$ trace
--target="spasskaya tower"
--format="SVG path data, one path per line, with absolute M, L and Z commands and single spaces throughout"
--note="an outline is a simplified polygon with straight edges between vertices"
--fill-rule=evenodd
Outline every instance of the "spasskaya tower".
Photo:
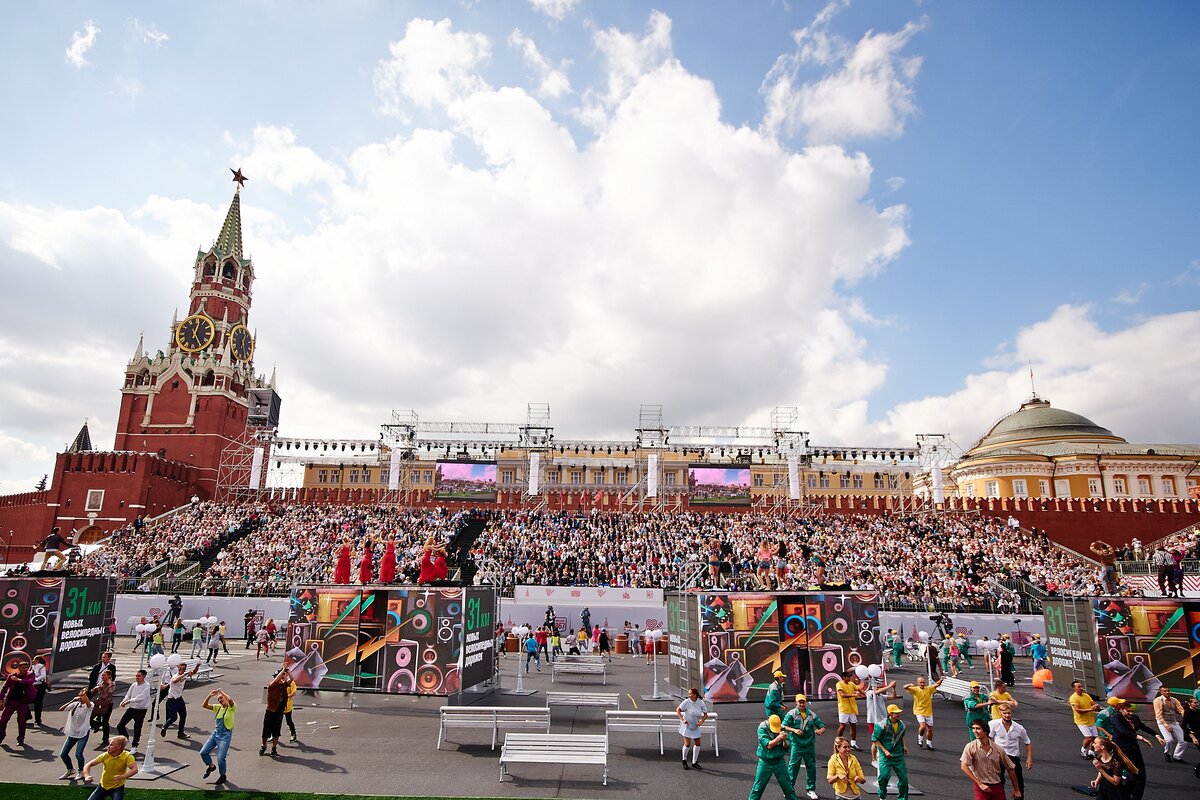
M 126 370 L 115 443 L 115 450 L 148 452 L 198 467 L 198 487 L 203 495 L 213 496 L 222 451 L 246 432 L 252 392 L 259 398 L 273 395 L 276 416 L 278 408 L 274 374 L 268 379 L 255 373 L 253 360 L 257 338 L 249 319 L 255 274 L 252 260 L 243 253 L 240 192 L 246 178 L 236 169 L 233 180 L 238 183 L 219 234 L 210 248 L 197 251 L 186 316 L 173 318 L 165 348 L 151 354 L 141 338 Z M 257 417 L 252 423 L 263 425 Z

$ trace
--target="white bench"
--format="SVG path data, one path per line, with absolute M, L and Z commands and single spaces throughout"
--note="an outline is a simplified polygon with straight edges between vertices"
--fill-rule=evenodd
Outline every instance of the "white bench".
M 969 682 L 962 679 L 951 677 L 942 677 L 940 685 L 935 693 L 948 700 L 960 702 L 971 694 Z
M 603 735 L 507 733 L 505 738 L 500 757 L 500 781 L 508 774 L 507 765 L 513 763 L 594 764 L 603 766 L 603 784 L 607 786 L 607 737 Z
M 546 692 L 546 707 L 561 705 L 607 708 L 620 709 L 620 693 L 597 693 L 577 691 L 575 692 Z
M 213 679 L 213 663 L 205 663 L 197 658 L 195 659 L 187 659 L 183 662 L 186 668 L 184 673 L 190 673 L 199 664 L 199 669 L 196 674 L 190 680 L 201 681 L 208 681 Z
M 610 735 L 614 732 L 657 732 L 660 746 L 660 755 L 664 754 L 664 731 L 678 732 L 679 718 L 674 711 L 618 711 L 606 711 L 606 733 Z M 719 757 L 719 741 L 717 733 L 717 712 L 710 712 L 704 723 L 698 727 L 701 732 L 711 734 L 715 755 Z
M 491 749 L 495 750 L 499 729 L 539 730 L 549 734 L 550 722 L 550 712 L 548 708 L 530 707 L 511 707 L 443 706 L 440 710 L 440 725 L 437 747 L 439 749 L 445 733 L 449 728 L 490 728 L 492 732 Z
M 603 678 L 602 683 L 606 684 L 606 662 L 602 657 L 586 656 L 566 656 L 555 659 L 552 665 L 552 684 L 560 672 L 566 674 L 600 674 Z

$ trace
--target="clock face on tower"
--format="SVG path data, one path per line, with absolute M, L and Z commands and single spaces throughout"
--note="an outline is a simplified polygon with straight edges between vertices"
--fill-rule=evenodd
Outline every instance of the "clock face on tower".
M 176 344 L 183 350 L 190 353 L 198 352 L 211 344 L 215 335 L 215 325 L 208 317 L 202 314 L 197 314 L 188 317 L 179 324 L 176 333 Z
M 233 329 L 230 334 L 230 346 L 233 356 L 237 359 L 243 361 L 249 361 L 253 353 L 254 347 L 254 342 L 250 333 L 246 327 L 239 323 Z

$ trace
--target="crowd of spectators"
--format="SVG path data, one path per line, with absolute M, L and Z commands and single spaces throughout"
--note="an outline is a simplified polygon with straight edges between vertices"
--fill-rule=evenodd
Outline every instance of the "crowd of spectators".
M 495 510 L 484 513 L 486 522 L 464 561 L 476 583 L 674 588 L 713 585 L 735 590 L 802 589 L 825 584 L 881 593 L 889 603 L 924 608 L 936 604 L 962 609 L 985 607 L 1016 610 L 1021 580 L 1048 594 L 1087 595 L 1102 593 L 1096 566 L 1052 544 L 1044 534 L 1009 521 L 973 515 L 832 515 L 798 518 L 756 513 L 728 514 L 681 512 L 568 512 Z M 212 565 L 196 576 L 196 590 L 205 593 L 283 593 L 296 584 L 329 582 L 341 544 L 349 545 L 355 574 L 367 546 L 377 569 L 388 541 L 394 542 L 398 582 L 416 582 L 423 545 L 429 537 L 450 543 L 463 528 L 463 514 L 442 509 L 312 505 L 224 505 L 200 503 L 152 524 L 135 524 L 71 567 L 78 573 L 135 576 L 164 560 L 183 562 L 206 554 Z M 1200 532 L 1194 529 L 1179 534 L 1180 552 L 1200 547 Z

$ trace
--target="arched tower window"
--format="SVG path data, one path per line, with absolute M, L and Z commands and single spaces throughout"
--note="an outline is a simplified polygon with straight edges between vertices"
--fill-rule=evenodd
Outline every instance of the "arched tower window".
M 201 386 L 210 387 L 215 384 L 215 376 L 213 370 L 208 370 L 204 375 L 201 382 Z
M 151 381 L 149 370 L 143 370 L 137 374 L 135 384 L 137 386 L 145 386 L 150 385 Z
M 205 261 L 203 268 L 203 276 L 210 278 L 214 277 L 216 272 L 216 264 L 214 260 Z
M 237 266 L 233 261 L 229 261 L 224 264 L 222 272 L 222 278 L 229 280 L 236 280 L 237 274 Z

